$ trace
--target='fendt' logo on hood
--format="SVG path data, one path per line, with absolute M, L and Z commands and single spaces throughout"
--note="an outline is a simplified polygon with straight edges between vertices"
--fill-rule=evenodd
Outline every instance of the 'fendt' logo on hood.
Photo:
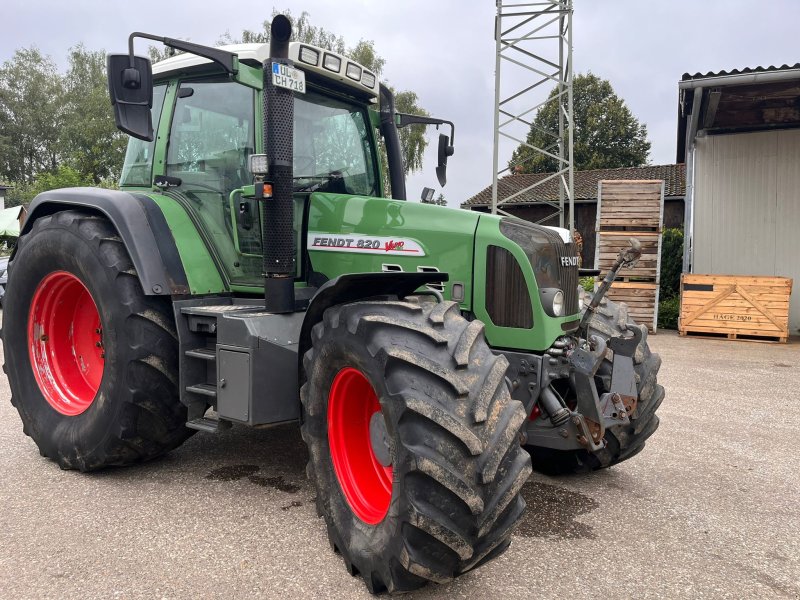
M 578 256 L 561 256 L 560 260 L 563 267 L 578 267 Z

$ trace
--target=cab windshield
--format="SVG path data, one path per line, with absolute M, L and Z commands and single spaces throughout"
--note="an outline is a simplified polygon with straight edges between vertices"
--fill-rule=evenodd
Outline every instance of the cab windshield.
M 362 108 L 313 92 L 295 95 L 294 164 L 294 191 L 320 191 L 373 196 L 379 195 L 374 160 L 365 112 Z

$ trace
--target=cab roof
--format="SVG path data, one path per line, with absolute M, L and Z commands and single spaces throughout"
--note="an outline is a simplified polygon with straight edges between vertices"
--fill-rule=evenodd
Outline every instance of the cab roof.
M 289 59 L 295 63 L 295 67 L 321 76 L 374 97 L 378 96 L 378 81 L 375 75 L 363 66 L 337 53 L 299 42 L 290 42 L 289 47 Z M 269 57 L 269 43 L 251 43 L 219 46 L 219 49 L 236 54 L 240 63 L 260 67 Z M 153 65 L 153 74 L 157 76 L 181 72 L 200 65 L 211 64 L 209 59 L 189 53 L 181 53 Z

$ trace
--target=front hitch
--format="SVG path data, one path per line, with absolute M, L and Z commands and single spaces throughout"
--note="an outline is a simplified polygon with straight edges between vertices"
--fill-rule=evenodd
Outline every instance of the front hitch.
M 606 340 L 599 336 L 589 334 L 589 326 L 594 313 L 622 268 L 631 268 L 642 255 L 641 242 L 631 237 L 629 247 L 622 250 L 586 308 L 575 334 L 560 337 L 542 357 L 520 353 L 504 352 L 510 363 L 509 380 L 512 396 L 518 397 L 532 416 L 523 438 L 527 444 L 562 450 L 583 448 L 591 452 L 598 452 L 606 447 L 605 432 L 608 427 L 630 424 L 630 419 L 636 408 L 638 397 L 633 358 L 642 338 L 642 331 L 637 327 L 631 328 L 627 337 L 616 337 Z M 609 351 L 613 352 L 611 382 L 608 393 L 598 394 L 595 376 Z M 555 390 L 564 388 L 558 382 L 567 380 L 574 394 L 574 402 L 567 402 Z
M 563 450 L 583 448 L 590 452 L 598 452 L 606 447 L 605 433 L 607 428 L 630 423 L 630 419 L 635 410 L 638 396 L 634 367 L 634 355 L 642 339 L 642 331 L 638 328 L 631 328 L 628 337 L 617 337 L 606 340 L 595 334 L 588 339 L 564 336 L 542 359 L 536 368 L 533 356 L 519 353 L 505 353 L 510 363 L 512 397 L 518 393 L 530 412 L 536 407 L 541 411 L 541 418 L 533 416 L 525 433 L 525 444 Z M 609 350 L 613 351 L 611 382 L 608 393 L 598 394 L 595 376 L 602 363 L 609 356 Z M 574 393 L 574 403 L 564 401 L 554 390 L 552 384 L 559 380 L 568 381 Z M 522 397 L 526 387 L 531 400 L 526 402 Z M 527 386 L 521 385 L 525 379 L 529 381 Z

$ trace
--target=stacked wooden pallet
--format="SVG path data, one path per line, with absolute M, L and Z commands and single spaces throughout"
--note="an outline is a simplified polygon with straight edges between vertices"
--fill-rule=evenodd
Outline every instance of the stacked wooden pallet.
M 633 268 L 621 270 L 608 295 L 614 302 L 625 302 L 634 321 L 646 325 L 652 333 L 656 331 L 659 294 L 660 264 L 664 202 L 664 180 L 603 180 L 598 183 L 598 194 L 596 228 L 595 268 L 601 270 L 602 276 L 611 268 L 621 249 L 629 246 L 629 239 L 633 237 L 639 240 L 642 246 L 642 257 Z
M 793 279 L 781 277 L 683 274 L 681 280 L 681 311 L 679 329 L 681 335 L 692 335 L 761 341 L 786 342 L 788 338 L 789 305 Z

